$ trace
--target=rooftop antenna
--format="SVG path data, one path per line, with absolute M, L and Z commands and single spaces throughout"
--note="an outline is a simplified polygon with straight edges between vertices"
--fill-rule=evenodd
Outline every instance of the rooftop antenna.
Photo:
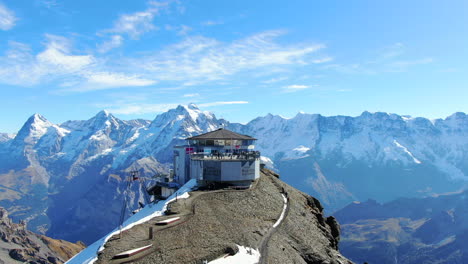
M 218 127 L 218 129 L 224 129 L 225 127 L 225 123 L 223 122 L 219 122 Z M 220 120 L 225 120 L 223 116 L 220 116 Z

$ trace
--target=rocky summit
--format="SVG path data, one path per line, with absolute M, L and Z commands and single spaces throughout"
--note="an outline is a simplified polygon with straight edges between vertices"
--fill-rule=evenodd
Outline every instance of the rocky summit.
M 26 224 L 24 221 L 17 224 L 10 219 L 8 213 L 4 208 L 0 207 L 0 263 L 27 263 L 54 264 L 63 263 L 85 247 L 83 243 L 76 243 L 76 244 L 61 240 L 57 240 L 41 235 L 36 234 L 26 230 Z
M 246 247 L 260 253 L 259 263 L 352 263 L 339 253 L 338 244 L 340 237 L 340 228 L 334 217 L 326 217 L 322 214 L 323 209 L 318 200 L 291 187 L 278 179 L 278 175 L 269 170 L 263 169 L 260 178 L 248 189 L 241 190 L 225 189 L 191 191 L 188 199 L 179 199 L 169 204 L 166 214 L 152 219 L 112 237 L 104 245 L 104 250 L 99 253 L 97 263 L 154 263 L 200 263 L 209 262 L 231 255 L 235 255 L 240 247 Z M 150 249 L 129 257 L 121 259 L 115 257 L 120 253 L 150 245 Z M 159 227 L 158 222 L 178 217 L 178 221 Z M 152 229 L 152 238 L 148 231 Z

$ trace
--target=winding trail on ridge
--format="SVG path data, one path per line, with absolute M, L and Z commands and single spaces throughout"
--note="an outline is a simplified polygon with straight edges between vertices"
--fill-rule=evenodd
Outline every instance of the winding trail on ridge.
M 268 243 L 271 238 L 272 235 L 277 231 L 278 227 L 282 224 L 284 220 L 287 216 L 289 212 L 289 200 L 287 192 L 283 191 L 285 190 L 279 186 L 276 182 L 272 181 L 277 188 L 279 189 L 282 196 L 284 200 L 284 206 L 281 214 L 276 223 L 269 230 L 260 242 L 259 246 L 260 256 L 259 264 L 268 264 Z

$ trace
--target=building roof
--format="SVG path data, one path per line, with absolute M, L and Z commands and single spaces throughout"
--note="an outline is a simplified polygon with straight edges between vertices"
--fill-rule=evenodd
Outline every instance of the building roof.
M 189 140 L 208 140 L 206 139 L 215 140 L 230 140 L 228 139 L 237 140 L 257 140 L 254 138 L 246 135 L 242 135 L 231 131 L 226 129 L 220 128 L 220 129 L 199 135 L 188 138 L 186 139 Z

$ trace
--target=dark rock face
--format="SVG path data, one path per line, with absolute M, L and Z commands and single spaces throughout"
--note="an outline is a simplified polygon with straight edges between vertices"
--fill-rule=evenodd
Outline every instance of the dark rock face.
M 326 222 L 327 224 L 330 228 L 331 234 L 334 239 L 334 248 L 338 250 L 338 243 L 340 239 L 340 227 L 337 221 L 334 216 L 330 216 L 326 218 Z
M 8 213 L 4 208 L 0 207 L 0 237 L 3 242 L 7 243 L 8 246 L 4 248 L 0 248 L 0 263 L 10 263 L 14 260 L 29 263 L 54 264 L 63 263 L 84 248 L 84 244 L 74 244 L 66 241 L 56 240 L 27 231 L 25 221 L 18 224 L 13 223 L 9 217 Z
M 466 246 L 468 242 L 468 209 L 467 205 L 468 191 L 455 194 L 435 197 L 415 199 L 398 199 L 389 203 L 381 204 L 371 201 L 360 203 L 353 203 L 334 214 L 341 221 L 342 235 L 341 249 L 344 255 L 357 262 L 362 262 L 390 264 L 396 262 L 406 264 L 433 263 L 441 264 L 462 263 L 468 263 L 468 251 Z
M 228 253 L 234 254 L 237 249 L 237 245 L 245 246 L 257 249 L 261 254 L 260 263 L 339 263 L 344 264 L 352 263 L 340 254 L 337 249 L 339 238 L 339 226 L 336 220 L 332 217 L 325 218 L 322 213 L 322 208 L 317 200 L 287 185 L 278 179 L 276 174 L 271 171 L 263 169 L 261 178 L 249 190 L 207 191 L 196 191 L 190 193 L 190 198 L 178 200 L 171 207 L 176 208 L 181 222 L 167 228 L 156 229 L 152 239 L 148 240 L 148 229 L 155 226 L 156 222 L 169 216 L 157 217 L 145 223 L 134 227 L 125 233 L 120 239 L 113 237 L 106 243 L 105 248 L 99 256 L 97 263 L 108 263 L 114 255 L 127 250 L 149 244 L 157 245 L 157 249 L 139 259 L 134 263 L 201 263 L 205 260 L 211 261 Z M 283 193 L 288 201 L 283 220 L 274 229 L 273 226 L 279 218 L 284 209 Z

